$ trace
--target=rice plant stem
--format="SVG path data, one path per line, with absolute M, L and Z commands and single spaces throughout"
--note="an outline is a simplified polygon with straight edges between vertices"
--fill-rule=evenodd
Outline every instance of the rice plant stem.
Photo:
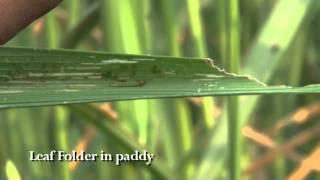
M 240 168 L 240 157 L 241 142 L 239 117 L 238 108 L 238 97 L 233 96 L 228 98 L 227 104 L 228 116 L 228 132 L 229 154 L 229 178 L 233 180 L 239 180 L 241 175 Z M 227 67 L 228 70 L 233 73 L 238 73 L 239 69 L 240 51 L 239 23 L 238 0 L 229 0 L 225 2 L 225 6 L 227 14 L 226 13 L 227 19 L 226 17 L 227 23 L 227 31 L 226 35 L 227 43 L 227 53 L 225 57 L 228 58 L 223 62 L 228 62 Z

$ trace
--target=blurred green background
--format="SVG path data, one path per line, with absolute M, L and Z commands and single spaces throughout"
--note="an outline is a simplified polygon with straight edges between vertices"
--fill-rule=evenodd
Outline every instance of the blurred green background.
M 95 104 L 89 106 L 81 105 L 9 109 L 0 111 L 0 179 L 131 179 L 194 179 L 198 180 L 217 179 L 303 179 L 320 179 L 319 150 L 320 125 L 319 121 L 320 107 L 318 95 L 270 95 L 266 96 L 182 98 L 172 99 L 140 100 Z M 7 44 L 11 46 L 96 50 L 119 53 L 144 54 L 214 58 L 216 64 L 234 73 L 247 74 L 269 84 L 298 86 L 320 83 L 320 12 L 319 0 L 126 0 L 66 0 L 43 18 L 36 21 Z M 134 163 L 127 163 L 122 166 L 116 166 L 111 162 L 32 162 L 28 160 L 30 150 L 47 154 L 51 149 L 70 151 L 74 149 L 97 153 L 101 150 L 111 153 L 130 152 L 136 148 L 146 149 L 156 156 L 151 166 Z

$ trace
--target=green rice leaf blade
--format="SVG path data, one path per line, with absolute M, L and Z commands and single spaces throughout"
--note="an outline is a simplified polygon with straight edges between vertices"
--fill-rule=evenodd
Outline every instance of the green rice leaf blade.
M 78 103 L 95 102 L 121 100 L 154 98 L 196 96 L 231 95 L 269 94 L 274 93 L 320 93 L 320 85 L 313 85 L 305 87 L 295 88 L 284 86 L 267 86 L 260 82 L 248 76 L 243 76 L 227 73 L 214 65 L 212 60 L 208 59 L 186 58 L 180 58 L 156 56 L 116 54 L 112 54 L 100 52 L 85 52 L 64 50 L 29 49 L 27 48 L 10 48 L 4 47 L 0 49 L 0 108 L 15 107 Z

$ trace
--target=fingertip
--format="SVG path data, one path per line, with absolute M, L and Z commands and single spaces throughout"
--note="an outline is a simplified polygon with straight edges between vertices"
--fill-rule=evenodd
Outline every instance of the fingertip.
M 0 41 L 0 45 L 2 45 L 8 41 L 33 21 L 40 17 L 58 5 L 62 0 L 1 0 L 0 3 Z
M 0 46 L 4 45 L 6 43 L 10 40 L 10 37 L 8 36 L 4 37 L 3 38 L 1 34 L 0 36 Z

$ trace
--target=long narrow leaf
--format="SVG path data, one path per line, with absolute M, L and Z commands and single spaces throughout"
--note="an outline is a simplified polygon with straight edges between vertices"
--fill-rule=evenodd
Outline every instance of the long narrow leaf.
M 236 95 L 259 94 L 286 93 L 320 93 L 320 85 L 312 85 L 305 87 L 295 88 L 284 86 L 267 86 L 249 77 L 227 73 L 215 66 L 212 60 L 208 59 L 184 58 L 113 54 L 94 52 L 82 52 L 62 50 L 53 50 L 14 48 L 0 48 L 0 62 L 1 66 L 0 73 L 0 108 L 11 107 L 62 104 L 120 100 L 169 97 L 199 96 L 216 95 Z

